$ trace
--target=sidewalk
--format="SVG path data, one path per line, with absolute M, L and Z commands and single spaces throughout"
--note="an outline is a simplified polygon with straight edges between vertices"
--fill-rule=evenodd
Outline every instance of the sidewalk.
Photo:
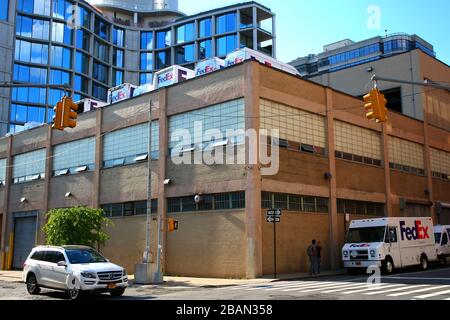
M 172 287 L 176 286 L 199 287 L 217 287 L 237 285 L 256 284 L 283 280 L 306 279 L 316 279 L 322 277 L 344 274 L 346 274 L 347 270 L 336 270 L 334 271 L 324 271 L 316 278 L 311 277 L 310 273 L 284 274 L 277 275 L 276 279 L 269 275 L 261 278 L 251 279 L 232 279 L 210 278 L 180 277 L 164 276 L 164 282 L 161 286 L 168 286 Z M 9 282 L 21 282 L 22 271 L 0 271 L 0 281 Z M 147 285 L 134 284 L 134 275 L 129 275 L 129 285 L 136 287 L 144 287 Z

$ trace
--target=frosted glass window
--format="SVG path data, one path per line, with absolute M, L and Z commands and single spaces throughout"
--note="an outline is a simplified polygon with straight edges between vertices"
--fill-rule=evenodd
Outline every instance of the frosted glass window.
M 434 176 L 445 177 L 446 179 L 450 179 L 450 153 L 448 152 L 432 148 L 430 148 L 431 167 Z
M 12 175 L 14 183 L 18 183 L 28 181 L 44 178 L 45 172 L 46 150 L 44 149 L 34 151 L 17 155 L 13 157 L 13 166 Z
M 87 166 L 86 170 L 91 170 L 95 169 L 95 136 L 90 138 L 84 139 L 62 144 L 58 145 L 54 147 L 53 168 L 55 175 L 59 175 L 60 171 L 64 169 L 69 169 L 68 173 L 77 173 L 77 168 L 84 166 Z
M 391 164 L 395 164 L 403 166 L 403 168 L 396 166 L 393 168 L 405 171 L 409 171 L 408 167 L 414 168 L 421 169 L 421 174 L 424 168 L 424 155 L 423 146 L 419 144 L 405 140 L 390 136 L 389 135 L 388 143 L 389 157 L 389 161 Z
M 6 159 L 0 159 L 0 181 L 3 185 L 5 183 L 6 177 L 6 163 L 7 163 Z

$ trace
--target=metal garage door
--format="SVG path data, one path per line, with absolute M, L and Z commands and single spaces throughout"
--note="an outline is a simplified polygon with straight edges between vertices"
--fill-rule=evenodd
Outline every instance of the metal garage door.
M 450 225 L 450 208 L 442 208 L 440 212 L 439 219 L 439 224 L 446 225 Z
M 20 217 L 14 218 L 14 236 L 13 259 L 13 269 L 22 269 L 23 264 L 34 246 L 35 246 L 36 228 L 36 216 L 31 216 L 27 217 Z

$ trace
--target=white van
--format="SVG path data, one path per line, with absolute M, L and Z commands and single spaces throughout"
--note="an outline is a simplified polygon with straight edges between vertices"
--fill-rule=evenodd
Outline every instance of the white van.
M 395 217 L 391 218 L 385 218 L 358 220 L 351 221 L 347 235 L 346 242 L 342 249 L 342 258 L 345 267 L 352 271 L 357 268 L 365 268 L 375 265 L 383 268 L 385 273 L 392 273 L 395 268 L 401 268 L 409 266 L 418 265 L 424 270 L 428 269 L 429 262 L 437 261 L 433 225 L 431 217 Z
M 437 252 L 438 260 L 443 264 L 449 264 L 450 262 L 450 225 L 436 225 L 434 228 L 434 232 L 436 248 Z

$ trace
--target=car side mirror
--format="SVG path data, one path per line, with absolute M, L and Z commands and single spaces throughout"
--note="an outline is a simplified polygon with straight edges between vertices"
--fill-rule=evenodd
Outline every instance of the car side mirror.
M 57 266 L 62 267 L 67 267 L 67 263 L 64 261 L 59 261 L 57 264 Z

